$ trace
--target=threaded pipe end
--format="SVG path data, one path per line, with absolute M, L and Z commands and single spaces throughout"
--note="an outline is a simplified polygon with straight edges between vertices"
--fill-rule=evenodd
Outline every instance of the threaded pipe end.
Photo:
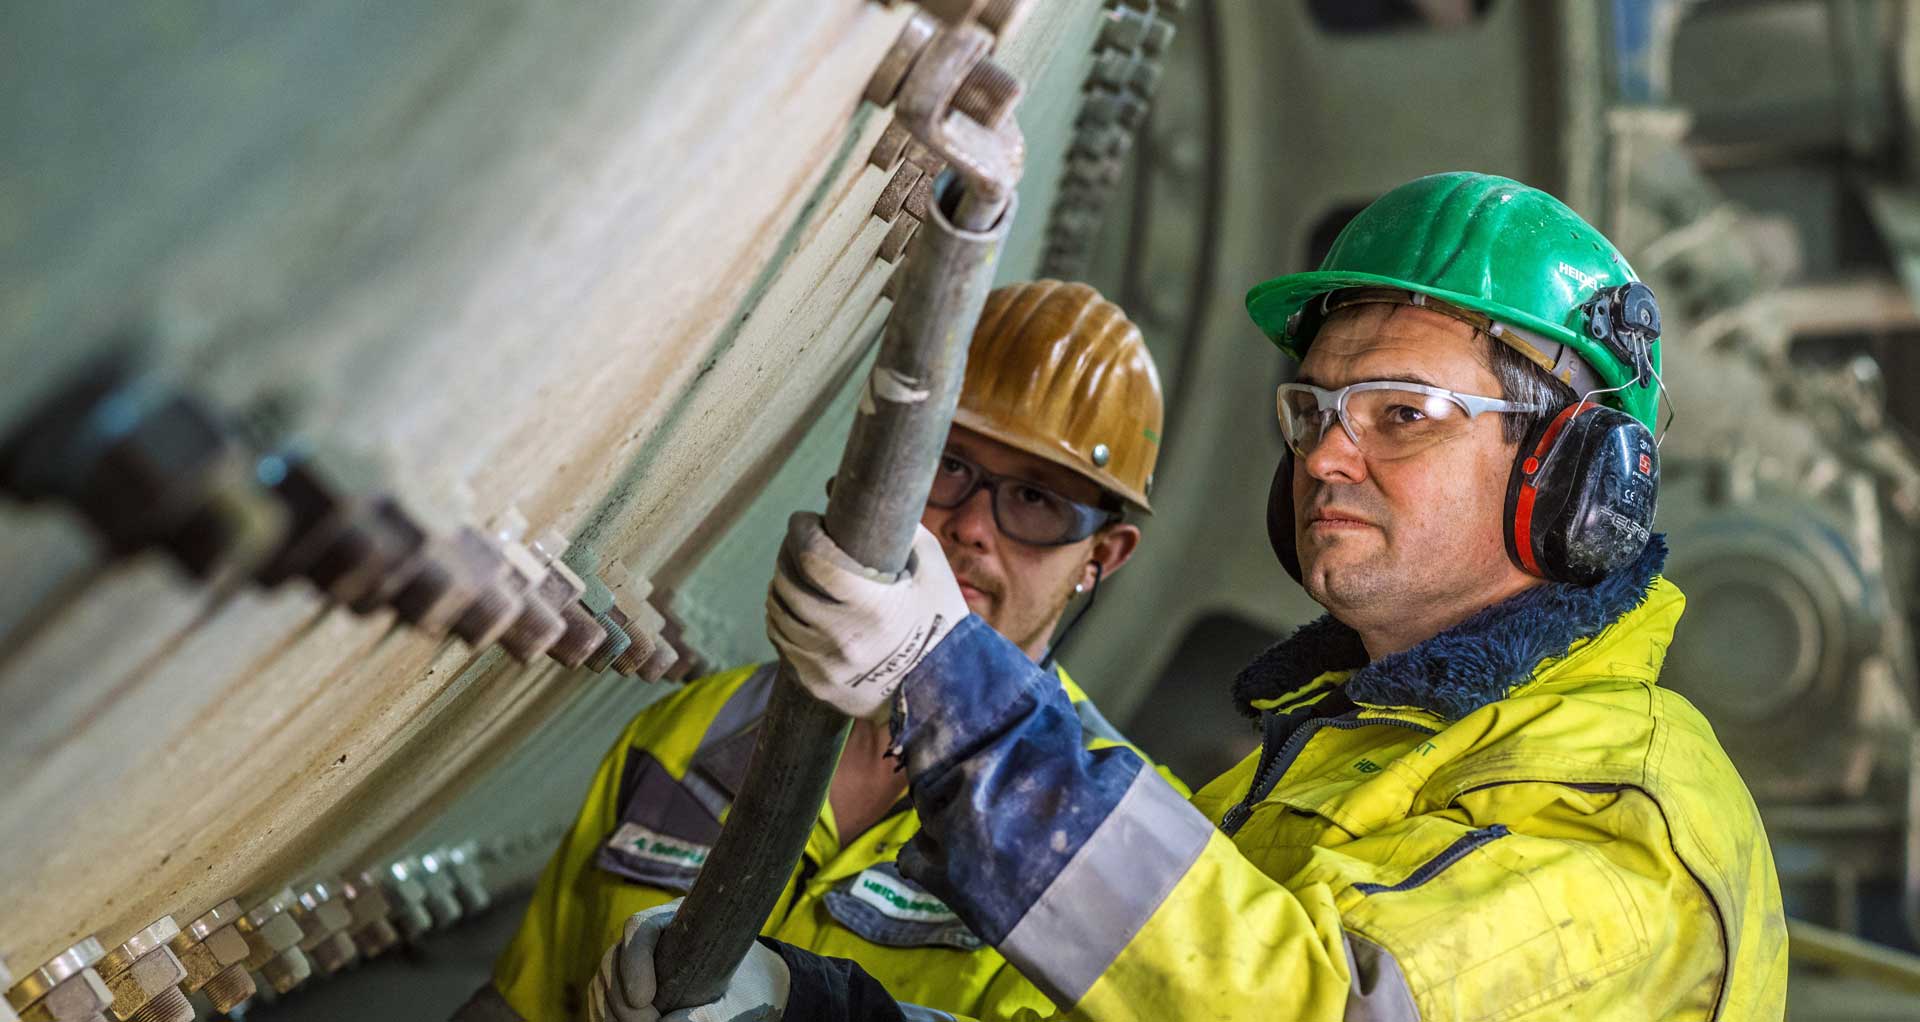
M 587 661 L 586 667 L 595 673 L 606 671 L 615 659 L 630 645 L 632 640 L 625 631 L 623 623 L 625 615 L 616 608 L 611 609 L 596 616 L 596 621 L 604 630 L 606 638 Z
M 491 585 L 484 589 L 456 620 L 454 631 L 471 646 L 478 650 L 497 641 L 521 609 L 521 598 L 499 585 Z
M 990 58 L 981 60 L 964 78 L 953 100 L 953 106 L 983 126 L 993 128 L 1000 126 L 1019 100 L 1022 90 L 1021 82 L 1011 71 Z
M 566 633 L 566 623 L 559 614 L 542 601 L 529 599 L 521 612 L 501 638 L 501 643 L 513 657 L 523 663 L 529 662 L 552 648 Z
M 576 602 L 564 608 L 562 615 L 566 631 L 548 652 L 551 657 L 569 669 L 579 668 L 606 639 L 606 633 L 603 627 Z
M 633 643 L 613 661 L 612 667 L 615 672 L 624 676 L 633 676 L 638 674 L 642 667 L 653 654 L 656 644 L 655 638 L 644 632 L 628 632 Z
M 194 1022 L 196 1012 L 184 992 L 176 986 L 169 987 L 151 998 L 128 1018 L 126 1022 Z
M 200 990 L 218 1012 L 225 1013 L 256 995 L 256 987 L 244 963 L 237 963 L 227 967 L 207 980 Z

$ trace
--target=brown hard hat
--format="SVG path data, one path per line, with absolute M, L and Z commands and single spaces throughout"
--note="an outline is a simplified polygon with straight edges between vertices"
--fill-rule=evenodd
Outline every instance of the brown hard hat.
M 1159 446 L 1164 409 L 1157 370 L 1140 331 L 1119 308 L 1087 284 L 1041 280 L 999 287 L 988 296 L 971 344 L 955 424 L 1077 472 L 1142 511 L 1150 510 L 1148 496 Z

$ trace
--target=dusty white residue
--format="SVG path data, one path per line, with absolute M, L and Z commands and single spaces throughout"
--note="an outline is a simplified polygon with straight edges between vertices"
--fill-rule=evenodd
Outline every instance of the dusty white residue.
M 899 404 L 919 404 L 930 398 L 930 391 L 919 387 L 919 381 L 910 376 L 888 368 L 876 365 L 870 373 L 860 398 L 860 411 L 864 414 L 874 414 L 877 409 L 876 400 Z

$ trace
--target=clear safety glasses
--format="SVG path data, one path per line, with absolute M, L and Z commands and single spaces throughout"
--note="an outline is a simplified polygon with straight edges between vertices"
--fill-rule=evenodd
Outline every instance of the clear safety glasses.
M 960 507 L 983 487 L 990 491 L 991 508 L 996 525 L 1003 534 L 1019 542 L 1037 546 L 1059 546 L 1085 539 L 1103 526 L 1121 519 L 1119 511 L 1093 507 L 1061 496 L 1037 484 L 1019 478 L 995 475 L 950 451 L 943 454 L 937 466 L 927 504 L 944 510 Z
M 1285 383 L 1277 389 L 1277 410 L 1283 434 L 1293 454 L 1304 459 L 1316 449 L 1335 420 L 1362 455 L 1379 462 L 1406 458 L 1466 432 L 1474 418 L 1483 413 L 1537 412 L 1546 410 L 1543 405 L 1514 402 L 1402 381 L 1367 381 L 1332 390 L 1301 383 Z

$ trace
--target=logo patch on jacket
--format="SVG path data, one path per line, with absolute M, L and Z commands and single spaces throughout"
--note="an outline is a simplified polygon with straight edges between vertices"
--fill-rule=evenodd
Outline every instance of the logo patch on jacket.
M 926 893 L 910 888 L 903 882 L 877 869 L 867 869 L 857 876 L 850 891 L 853 896 L 875 908 L 888 917 L 908 921 L 941 923 L 956 920 L 957 916 L 946 904 Z
M 697 869 L 703 865 L 710 851 L 710 847 L 677 839 L 629 821 L 622 824 L 608 841 L 607 848 L 619 850 L 637 858 Z
M 838 923 L 870 942 L 891 947 L 945 947 L 972 952 L 985 945 L 945 903 L 901 875 L 893 862 L 881 862 L 839 883 L 824 895 L 825 907 Z

